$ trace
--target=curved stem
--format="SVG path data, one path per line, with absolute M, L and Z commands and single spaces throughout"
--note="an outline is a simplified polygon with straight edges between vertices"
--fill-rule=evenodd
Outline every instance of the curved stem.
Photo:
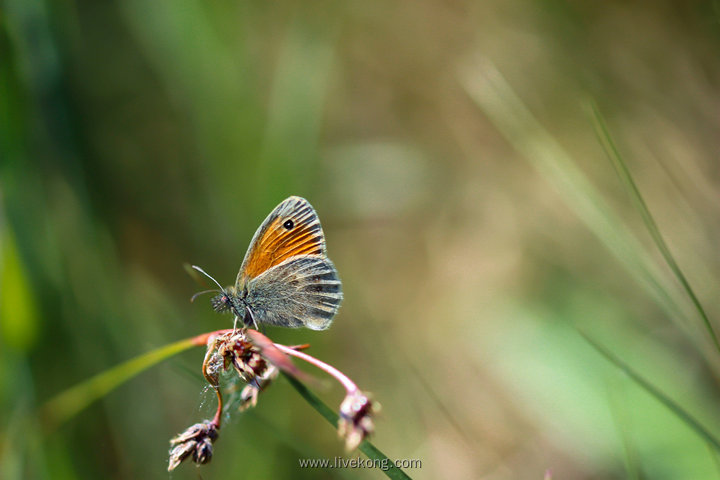
M 355 383 L 347 376 L 335 368 L 305 353 L 283 345 L 275 343 L 274 346 L 288 355 L 294 356 L 314 365 L 335 378 L 342 384 L 348 393 L 352 393 L 359 390 Z

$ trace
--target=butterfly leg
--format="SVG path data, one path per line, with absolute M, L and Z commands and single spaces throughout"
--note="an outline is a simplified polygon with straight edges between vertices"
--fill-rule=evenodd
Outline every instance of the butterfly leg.
M 246 310 L 255 327 L 255 329 L 259 331 L 259 329 L 258 325 L 250 308 L 246 306 Z

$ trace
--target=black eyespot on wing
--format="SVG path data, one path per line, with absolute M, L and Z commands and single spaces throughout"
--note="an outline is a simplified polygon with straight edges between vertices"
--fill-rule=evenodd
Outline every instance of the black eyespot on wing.
M 288 230 L 290 230 L 294 227 L 294 223 L 293 221 L 289 219 L 283 223 L 283 227 Z

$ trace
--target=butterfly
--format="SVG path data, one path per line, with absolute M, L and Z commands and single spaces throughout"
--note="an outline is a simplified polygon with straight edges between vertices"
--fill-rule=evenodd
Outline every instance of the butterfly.
M 240 319 L 244 326 L 264 324 L 294 328 L 305 327 L 315 330 L 324 330 L 330 326 L 343 298 L 342 287 L 336 268 L 327 256 L 324 234 L 317 214 L 308 201 L 300 197 L 291 196 L 279 204 L 266 218 L 255 233 L 242 263 L 234 285 L 224 288 L 212 277 L 197 265 L 192 267 L 212 279 L 219 287 L 219 293 L 210 300 L 215 311 L 232 313 L 235 317 L 235 325 Z

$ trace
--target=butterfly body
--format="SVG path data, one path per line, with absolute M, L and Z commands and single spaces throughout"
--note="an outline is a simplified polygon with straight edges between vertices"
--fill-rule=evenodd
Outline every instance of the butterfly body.
M 327 258 L 324 236 L 318 217 L 309 202 L 299 197 L 289 197 L 274 209 L 257 230 L 248 249 L 234 285 L 223 290 L 210 301 L 216 311 L 229 311 L 246 325 L 262 323 L 294 328 L 303 326 L 316 330 L 329 328 L 343 298 L 340 279 L 332 262 Z

